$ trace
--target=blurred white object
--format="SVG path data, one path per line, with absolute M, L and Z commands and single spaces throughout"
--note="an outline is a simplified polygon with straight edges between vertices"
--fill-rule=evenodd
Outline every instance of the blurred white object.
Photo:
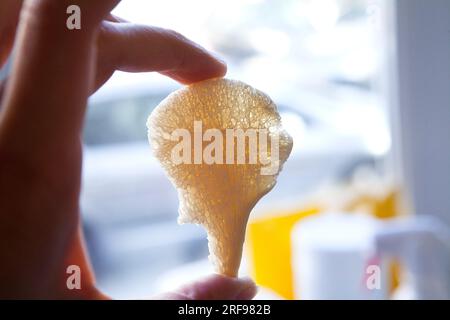
M 384 222 L 363 215 L 326 213 L 322 215 L 303 220 L 293 230 L 292 238 L 295 297 L 303 299 L 388 299 L 388 262 L 394 258 L 401 263 L 403 272 L 399 288 L 393 294 L 392 299 L 450 299 L 450 280 L 448 275 L 450 256 L 450 228 L 441 221 L 431 216 L 420 215 L 407 218 L 401 218 Z
M 445 142 L 450 136 L 450 93 L 448 89 L 450 82 L 450 43 L 449 39 L 450 21 L 450 0 L 437 0 L 430 2 L 419 0 L 399 0 L 397 1 L 386 1 L 391 7 L 392 16 L 390 20 L 394 34 L 387 51 L 397 53 L 391 56 L 392 60 L 385 66 L 390 78 L 388 83 L 392 108 L 394 143 L 398 167 L 394 172 L 401 172 L 411 207 L 411 212 L 437 216 L 450 224 L 450 149 Z
M 419 0 L 406 0 L 386 1 L 381 2 L 386 8 L 386 30 L 392 31 L 386 39 L 386 51 L 393 53 L 388 55 L 384 69 L 386 78 L 385 87 L 391 112 L 393 139 L 393 162 L 397 166 L 393 171 L 403 183 L 409 211 L 418 215 L 436 216 L 450 225 L 450 165 L 450 149 L 443 142 L 450 134 L 450 92 L 448 88 L 450 81 L 450 43 L 447 38 L 450 28 L 450 2 L 446 0 L 437 0 L 430 2 Z M 393 242 L 397 248 L 386 248 L 383 243 L 383 249 L 390 251 L 401 257 L 408 266 L 410 276 L 405 279 L 411 289 L 407 290 L 407 284 L 401 288 L 400 298 L 427 298 L 443 296 L 449 297 L 450 279 L 450 254 L 438 255 L 436 230 L 427 223 L 421 226 L 422 220 L 414 219 L 408 227 L 402 227 L 409 232 L 392 231 L 391 237 L 379 241 Z M 432 224 L 438 224 L 437 219 Z
M 374 237 L 379 227 L 378 221 L 368 216 L 352 214 L 326 213 L 322 215 L 302 220 L 293 230 L 292 237 L 294 281 L 295 297 L 303 299 L 381 299 L 386 297 L 387 273 L 383 263 L 374 258 Z M 376 286 L 368 285 L 369 276 L 376 276 Z
M 396 290 L 393 299 L 450 299 L 450 280 L 448 275 L 450 256 L 450 231 L 442 222 L 431 216 L 418 216 L 407 220 L 394 221 L 388 224 L 376 234 L 376 244 L 377 252 L 383 256 L 387 256 L 399 259 L 405 269 L 400 287 Z

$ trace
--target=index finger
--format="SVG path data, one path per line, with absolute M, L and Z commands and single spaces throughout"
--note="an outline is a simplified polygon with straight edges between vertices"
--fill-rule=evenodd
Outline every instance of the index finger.
M 155 71 L 170 77 L 182 83 L 187 84 L 211 78 L 224 76 L 227 68 L 225 63 L 216 57 L 210 52 L 175 31 L 151 26 L 139 25 L 131 23 L 116 23 L 105 21 L 102 25 L 98 41 L 98 68 L 94 90 L 101 86 L 115 70 L 130 72 L 150 72 Z

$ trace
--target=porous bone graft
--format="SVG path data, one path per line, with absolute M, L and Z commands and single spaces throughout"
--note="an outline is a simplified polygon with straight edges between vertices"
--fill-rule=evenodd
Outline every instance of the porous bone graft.
M 217 273 L 233 277 L 237 276 L 241 258 L 246 226 L 250 212 L 260 198 L 274 187 L 278 175 L 292 148 L 292 139 L 282 127 L 277 107 L 267 95 L 242 82 L 217 78 L 186 86 L 172 93 L 155 108 L 147 122 L 149 138 L 153 152 L 165 170 L 178 191 L 179 201 L 179 223 L 193 223 L 202 225 L 208 234 L 209 257 L 213 264 Z M 244 149 L 239 149 L 238 138 L 227 139 L 228 129 L 241 129 L 248 134 L 253 129 L 257 132 L 268 132 L 266 149 L 260 144 L 264 139 L 257 135 L 258 144 L 251 150 L 250 135 L 245 138 Z M 181 141 L 181 135 L 174 134 L 180 128 L 189 133 L 190 141 Z M 245 154 L 245 164 L 239 156 L 243 150 Z M 259 158 L 255 164 L 254 155 L 255 150 Z M 186 161 L 174 159 L 177 155 Z M 180 150 L 180 143 L 186 148 Z

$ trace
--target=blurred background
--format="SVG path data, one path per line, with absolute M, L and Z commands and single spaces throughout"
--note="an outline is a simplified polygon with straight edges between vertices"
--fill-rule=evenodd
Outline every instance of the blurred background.
M 383 290 L 369 295 L 356 289 L 338 289 L 349 284 L 344 281 L 362 281 L 365 274 L 357 265 L 372 257 L 377 248 L 387 253 L 392 246 L 378 243 L 378 225 L 415 212 L 426 213 L 450 221 L 449 187 L 450 181 L 450 155 L 436 142 L 450 136 L 448 128 L 450 99 L 445 86 L 432 85 L 444 82 L 448 89 L 450 10 L 449 1 L 393 0 L 236 0 L 222 1 L 200 0 L 187 1 L 179 0 L 153 1 L 123 0 L 112 13 L 130 21 L 174 29 L 216 53 L 228 63 L 228 78 L 241 80 L 269 94 L 278 106 L 285 126 L 294 139 L 294 148 L 274 190 L 260 201 L 253 211 L 249 223 L 241 274 L 250 276 L 262 287 L 257 298 L 389 298 L 401 284 L 406 267 L 401 259 L 383 265 Z M 143 298 L 210 273 L 206 235 L 202 228 L 192 225 L 177 225 L 178 205 L 176 192 L 151 154 L 146 135 L 145 120 L 157 103 L 181 85 L 159 74 L 129 74 L 116 72 L 110 81 L 91 98 L 84 133 L 85 150 L 83 168 L 82 211 L 87 244 L 99 285 L 107 294 L 117 298 Z M 309 238 L 295 235 L 302 229 L 301 222 L 311 223 Z M 328 269 L 314 268 L 315 250 L 319 252 L 320 260 Z M 416 230 L 414 225 L 411 230 L 433 237 L 435 230 Z M 318 249 L 314 238 L 318 233 L 325 240 Z M 318 283 L 322 273 L 329 275 L 330 283 Z M 442 274 L 434 269 L 425 270 L 426 275 Z M 342 271 L 353 269 L 358 271 L 346 276 Z M 397 234 L 393 226 L 387 240 Z M 355 231 L 371 229 L 358 237 Z M 317 274 L 306 273 L 311 269 L 317 269 Z M 369 245 L 355 248 L 354 243 Z M 343 245 L 329 247 L 329 242 Z

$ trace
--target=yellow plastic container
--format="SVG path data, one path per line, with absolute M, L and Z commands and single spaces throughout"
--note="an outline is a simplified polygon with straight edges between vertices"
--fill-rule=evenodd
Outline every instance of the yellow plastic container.
M 295 212 L 284 212 L 276 214 L 270 214 L 263 218 L 254 219 L 249 223 L 247 235 L 247 249 L 251 258 L 253 277 L 257 284 L 271 289 L 285 299 L 293 299 L 293 283 L 291 265 L 291 242 L 290 237 L 292 227 L 301 219 L 320 212 L 320 208 L 311 208 Z

